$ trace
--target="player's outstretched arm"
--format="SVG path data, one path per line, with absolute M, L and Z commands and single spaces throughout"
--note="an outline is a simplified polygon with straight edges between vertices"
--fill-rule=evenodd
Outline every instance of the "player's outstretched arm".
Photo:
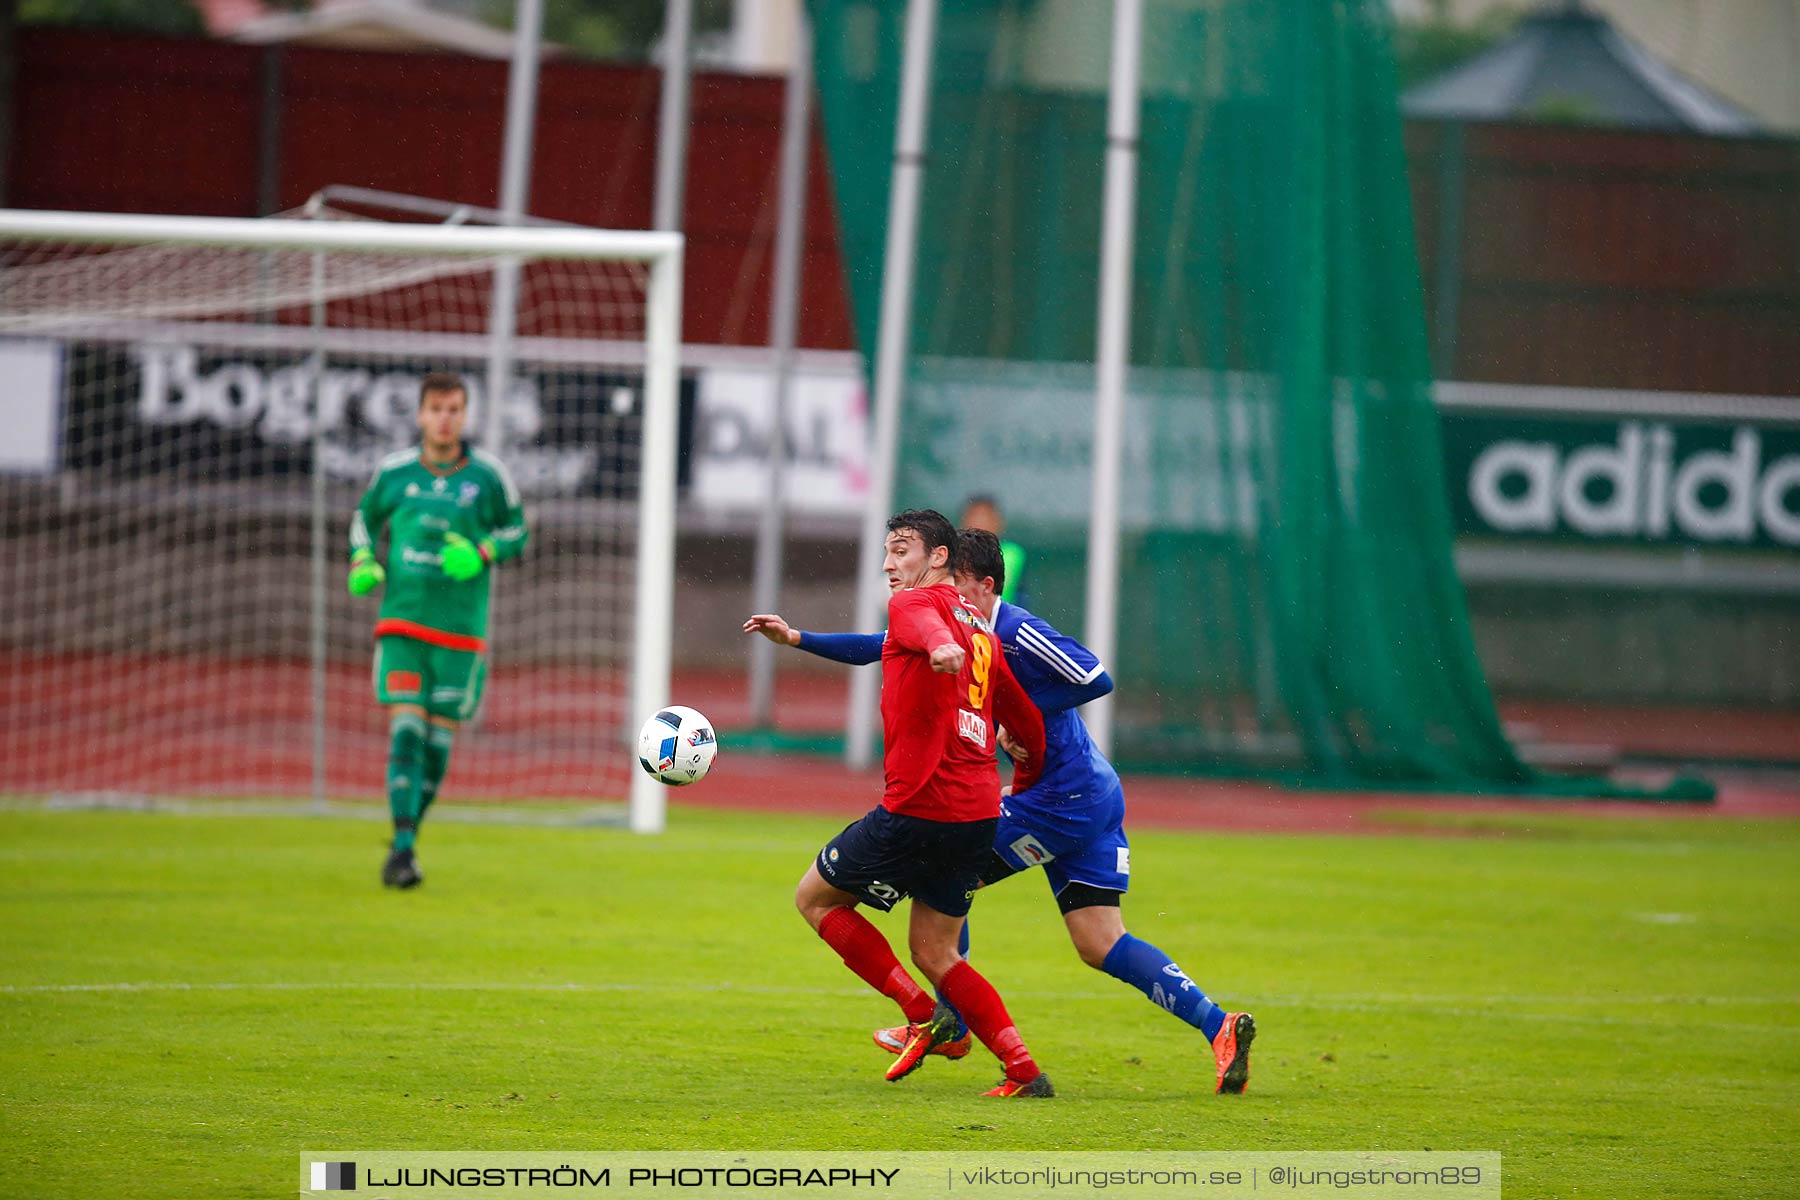
M 1032 655 L 1048 668 L 1050 682 L 1033 692 L 1033 698 L 1042 713 L 1051 714 L 1081 705 L 1111 693 L 1115 685 L 1096 655 L 1076 639 L 1062 633 L 1037 616 L 1029 614 L 1018 628 L 1014 641 L 1021 652 Z
M 778 614 L 754 614 L 743 623 L 742 632 L 746 634 L 760 634 L 777 645 L 788 646 L 797 646 L 799 642 L 799 631 L 795 630 Z
M 779 614 L 754 614 L 743 625 L 744 634 L 759 634 L 778 645 L 794 647 L 827 659 L 852 665 L 864 665 L 879 662 L 885 634 L 815 633 L 793 629 Z
M 802 650 L 828 659 L 853 665 L 865 665 L 879 662 L 886 633 L 868 634 L 840 633 L 815 633 L 807 631 L 796 631 L 797 639 L 793 644 Z

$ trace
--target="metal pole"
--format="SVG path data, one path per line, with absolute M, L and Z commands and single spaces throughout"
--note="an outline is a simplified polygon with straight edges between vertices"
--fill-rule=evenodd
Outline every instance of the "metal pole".
M 280 45 L 264 46 L 261 56 L 260 71 L 261 92 L 258 137 L 257 201 L 259 216 L 268 216 L 278 211 L 280 200 L 280 184 L 282 121 L 284 99 L 285 51 Z
M 18 54 L 18 2 L 0 3 L 0 205 L 9 202 L 12 180 L 9 168 L 15 142 L 17 106 L 15 98 Z
M 768 488 L 758 535 L 752 605 L 754 612 L 774 612 L 779 610 L 783 562 L 786 451 L 785 438 L 795 361 L 808 164 L 812 51 L 809 20 L 803 12 L 796 27 L 795 58 L 786 86 L 779 203 L 772 298 L 771 344 L 774 354 L 774 386 L 768 457 Z M 762 726 L 773 723 L 776 646 L 763 637 L 753 637 L 751 643 L 749 687 L 752 724 Z
M 663 39 L 663 82 L 659 113 L 658 156 L 653 228 L 659 231 L 679 231 L 682 224 L 690 114 L 692 0 L 666 0 Z
M 1437 180 L 1439 218 L 1436 233 L 1434 285 L 1434 335 L 1435 379 L 1443 380 L 1459 378 L 1456 357 L 1462 281 L 1463 239 L 1463 213 L 1466 196 L 1467 162 L 1464 124 L 1460 121 L 1440 123 Z
M 1117 644 L 1120 502 L 1126 371 L 1129 350 L 1139 112 L 1142 0 L 1115 0 L 1110 74 L 1100 299 L 1097 320 L 1097 394 L 1086 601 L 1087 624 L 1086 643 L 1103 663 L 1112 663 Z M 1085 719 L 1100 750 L 1110 752 L 1112 740 L 1112 707 L 1109 696 L 1086 706 Z
M 320 393 L 324 357 L 323 340 L 326 313 L 325 292 L 325 253 L 316 251 L 312 256 L 312 323 L 316 342 L 308 360 L 308 387 L 311 393 L 311 567 L 312 612 L 310 645 L 312 713 L 312 801 L 315 811 L 323 813 L 327 802 L 327 748 L 326 741 L 328 622 L 327 494 L 323 458 L 325 421 Z
M 499 201 L 502 223 L 517 224 L 528 206 L 540 58 L 543 0 L 517 0 L 513 49 L 509 77 Z M 496 454 L 502 449 L 504 407 L 512 366 L 512 344 L 517 318 L 520 265 L 516 258 L 506 258 L 496 268 L 490 328 L 491 342 L 487 376 L 487 410 L 483 416 L 482 442 Z
M 900 395 L 909 343 L 919 204 L 924 172 L 924 155 L 937 0 L 909 0 L 904 44 L 900 107 L 891 173 L 890 198 L 874 385 L 869 493 L 860 547 L 854 629 L 867 634 L 883 628 L 887 588 L 880 572 L 887 519 L 891 508 L 898 435 Z M 846 758 L 853 767 L 866 767 L 873 762 L 874 720 L 880 678 L 876 672 L 853 671 L 846 734 Z

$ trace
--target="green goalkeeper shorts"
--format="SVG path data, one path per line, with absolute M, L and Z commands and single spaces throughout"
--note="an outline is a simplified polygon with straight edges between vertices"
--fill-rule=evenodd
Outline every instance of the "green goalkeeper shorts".
M 382 705 L 405 704 L 422 706 L 430 715 L 461 721 L 469 719 L 479 703 L 485 679 L 485 656 L 477 652 L 447 649 L 401 635 L 385 635 L 377 640 L 373 681 L 377 699 Z

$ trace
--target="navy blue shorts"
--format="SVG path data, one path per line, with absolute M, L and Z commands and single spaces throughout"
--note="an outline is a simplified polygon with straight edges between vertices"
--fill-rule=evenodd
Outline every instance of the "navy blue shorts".
M 889 911 L 907 895 L 945 915 L 961 917 L 968 913 L 983 869 L 991 861 L 997 819 L 968 822 L 939 822 L 893 812 L 878 806 L 828 842 L 818 855 L 817 866 L 825 881 L 882 911 Z

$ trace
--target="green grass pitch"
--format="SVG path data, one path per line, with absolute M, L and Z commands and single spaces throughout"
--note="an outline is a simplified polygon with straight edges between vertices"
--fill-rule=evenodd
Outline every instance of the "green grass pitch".
M 791 911 L 791 887 L 837 820 L 675 809 L 667 836 L 643 839 L 613 830 L 428 823 L 420 848 L 428 883 L 409 895 L 376 886 L 385 833 L 378 821 L 10 809 L 0 813 L 0 1146 L 5 1197 L 286 1195 L 300 1150 L 935 1149 L 1500 1150 L 1509 1196 L 1793 1196 L 1800 1118 L 1800 825 L 1519 816 L 1445 821 L 1444 835 L 1347 838 L 1138 833 L 1127 927 L 1169 951 L 1218 1001 L 1255 1010 L 1261 1029 L 1246 1097 L 1211 1096 L 1212 1062 L 1197 1034 L 1076 959 L 1040 878 L 1031 875 L 983 893 L 974 911 L 974 952 L 1061 1092 L 1054 1102 L 1004 1104 L 978 1096 L 999 1074 L 983 1051 L 888 1085 L 867 1034 L 895 1011 L 858 983 Z M 904 938 L 897 915 L 878 921 L 892 939 Z

